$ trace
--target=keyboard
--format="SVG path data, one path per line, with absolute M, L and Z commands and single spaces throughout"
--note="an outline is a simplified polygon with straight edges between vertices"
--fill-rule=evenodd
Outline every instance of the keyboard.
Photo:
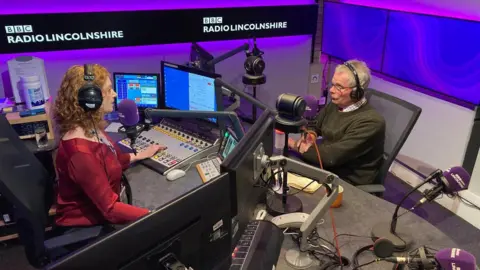
M 209 181 L 214 178 L 220 175 L 221 170 L 220 169 L 221 160 L 219 157 L 197 164 L 196 167 L 202 180 L 204 183 Z
M 270 270 L 275 269 L 280 253 L 281 248 L 284 238 L 283 231 L 269 221 L 261 220 L 250 221 L 232 253 L 232 264 L 229 270 Z

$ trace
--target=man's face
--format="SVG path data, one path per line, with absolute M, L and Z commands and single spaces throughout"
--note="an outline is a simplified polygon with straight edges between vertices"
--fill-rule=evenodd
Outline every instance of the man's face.
M 352 91 L 352 87 L 350 87 L 349 82 L 349 78 L 348 74 L 344 72 L 335 73 L 332 79 L 332 85 L 329 91 L 331 96 L 332 102 L 333 103 L 340 107 L 346 107 L 354 103 L 351 98 L 350 95 Z

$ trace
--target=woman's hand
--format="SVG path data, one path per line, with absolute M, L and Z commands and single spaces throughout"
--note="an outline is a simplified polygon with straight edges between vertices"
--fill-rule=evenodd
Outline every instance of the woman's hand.
M 150 145 L 144 150 L 140 152 L 136 155 L 132 154 L 130 154 L 130 161 L 133 162 L 141 160 L 152 157 L 160 151 L 167 149 L 167 147 L 162 145 Z
M 144 150 L 137 155 L 139 155 L 144 159 L 149 158 L 153 156 L 158 152 L 166 149 L 168 147 L 166 147 L 162 145 L 150 145 Z

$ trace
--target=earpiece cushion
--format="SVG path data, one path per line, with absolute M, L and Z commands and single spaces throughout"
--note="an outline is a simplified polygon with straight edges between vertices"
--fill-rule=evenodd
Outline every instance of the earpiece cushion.
M 374 242 L 373 249 L 374 254 L 378 257 L 381 258 L 391 257 L 394 251 L 394 246 L 392 242 L 389 240 L 380 238 Z
M 86 111 L 94 111 L 98 110 L 101 106 L 103 102 L 103 98 L 101 89 L 96 85 L 92 83 L 86 83 L 79 89 L 78 96 L 78 102 L 80 106 L 81 107 Z

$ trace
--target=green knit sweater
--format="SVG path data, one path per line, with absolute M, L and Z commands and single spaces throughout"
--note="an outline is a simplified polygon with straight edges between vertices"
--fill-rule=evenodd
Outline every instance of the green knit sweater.
M 316 130 L 317 134 L 323 138 L 322 143 L 318 145 L 324 169 L 337 174 L 340 178 L 349 182 L 355 185 L 372 183 L 377 175 L 383 160 L 385 133 L 385 119 L 378 113 L 367 103 L 358 109 L 350 112 L 341 112 L 335 104 L 329 103 L 316 117 L 317 123 Z M 315 147 L 311 146 L 303 155 L 303 158 L 310 163 L 319 164 Z

